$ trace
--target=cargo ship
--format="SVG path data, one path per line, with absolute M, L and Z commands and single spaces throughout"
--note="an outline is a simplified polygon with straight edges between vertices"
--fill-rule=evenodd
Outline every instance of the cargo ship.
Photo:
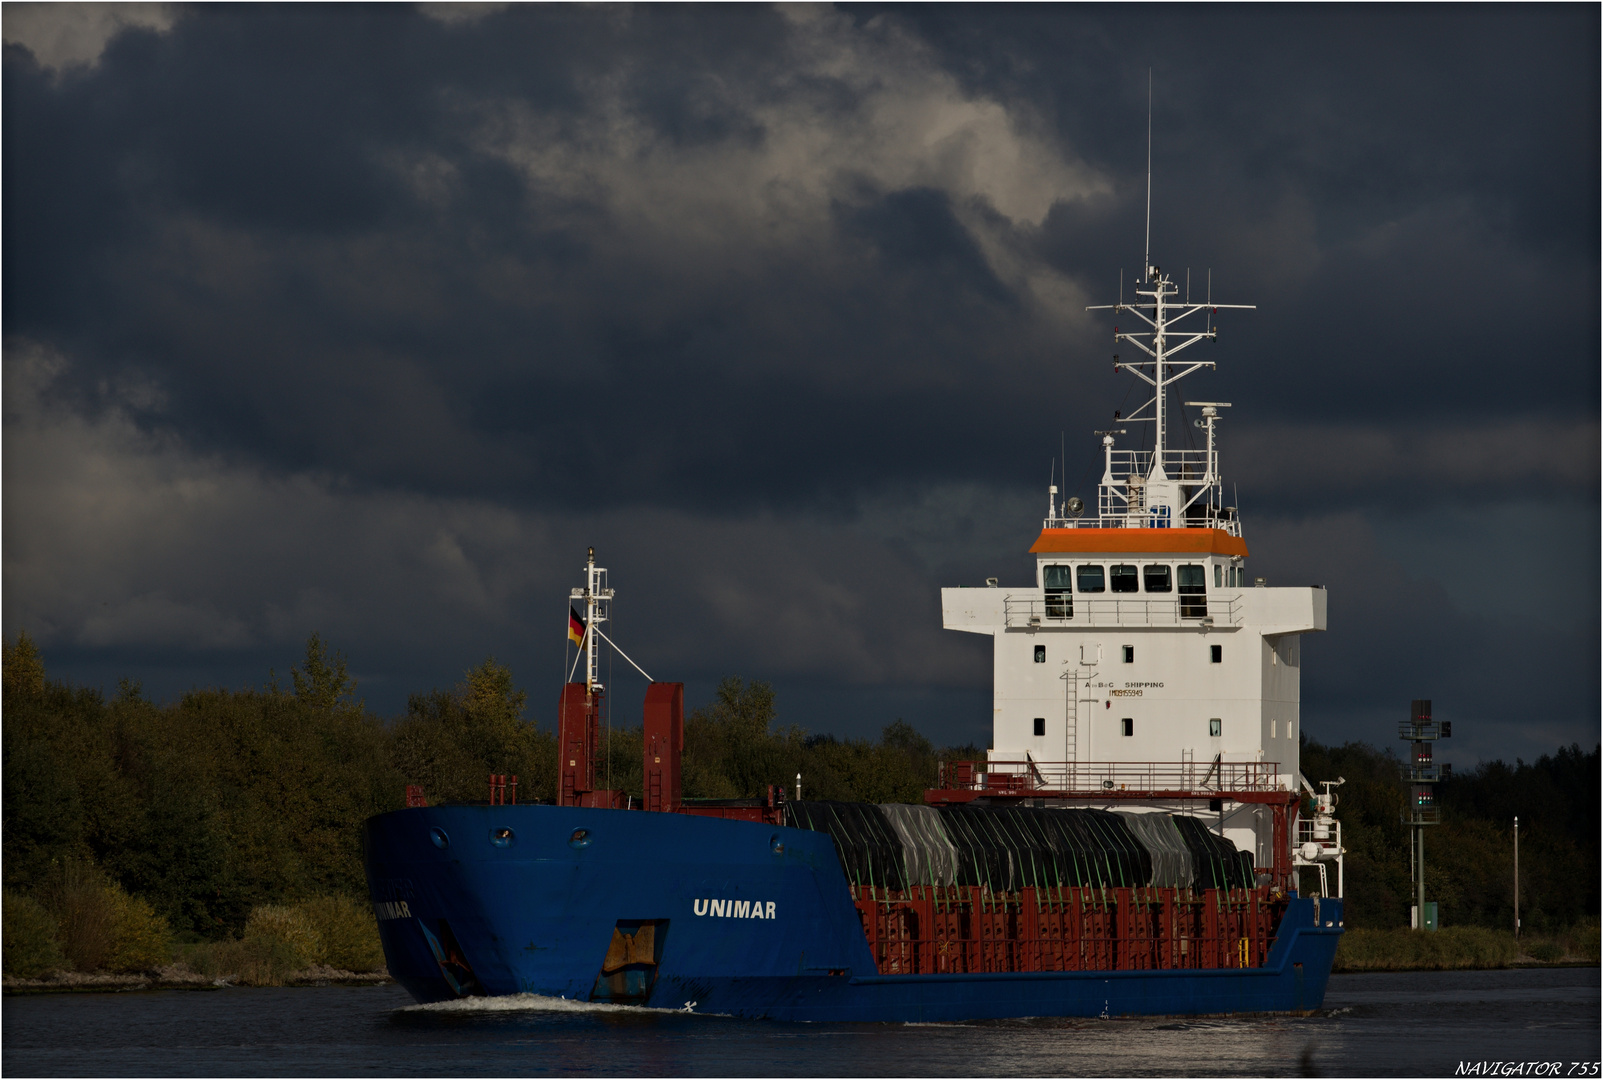
M 364 862 L 390 972 L 420 1003 L 478 995 L 526 994 L 789 1021 L 942 1021 L 1049 1016 L 1198 1015 L 1295 1012 L 1320 1008 L 1343 923 L 1340 830 L 1330 783 L 1319 793 L 1299 772 L 1300 635 L 1325 629 L 1326 603 L 1322 587 L 1274 587 L 1250 577 L 1240 515 L 1224 501 L 1216 437 L 1228 402 L 1170 401 L 1175 382 L 1210 364 L 1177 355 L 1217 336 L 1218 303 L 1193 301 L 1149 259 L 1130 300 L 1113 304 L 1115 342 L 1135 359 L 1113 361 L 1147 386 L 1152 397 L 1099 436 L 1103 469 L 1093 508 L 1050 487 L 1031 583 L 942 589 L 944 627 L 992 637 L 994 681 L 991 747 L 982 761 L 943 761 L 922 806 L 823 802 L 771 787 L 754 798 L 716 801 L 682 797 L 683 684 L 651 681 L 644 703 L 644 785 L 639 796 L 598 785 L 597 745 L 604 692 L 599 661 L 606 634 L 614 593 L 591 548 L 570 613 L 579 648 L 558 702 L 559 790 L 554 804 L 517 803 L 515 780 L 492 776 L 486 803 L 428 806 L 425 792 L 409 787 L 406 807 L 365 823 Z M 1140 424 L 1139 449 L 1118 446 Z

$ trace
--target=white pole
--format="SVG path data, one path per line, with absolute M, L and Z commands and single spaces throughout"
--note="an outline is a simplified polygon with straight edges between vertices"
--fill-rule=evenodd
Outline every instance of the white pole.
M 1519 834 L 1518 817 L 1514 816 L 1514 902 L 1515 924 L 1514 931 L 1517 939 L 1520 931 L 1519 896 Z
M 1166 476 L 1163 467 L 1163 452 L 1165 443 L 1166 401 L 1165 363 L 1165 336 L 1164 285 L 1160 275 L 1155 284 L 1155 322 L 1153 338 L 1155 359 L 1154 370 L 1156 381 L 1155 444 L 1153 466 L 1148 475 L 1153 477 L 1162 478 Z
M 596 626 L 596 620 L 598 604 L 598 574 L 594 559 L 594 550 L 592 546 L 588 549 L 586 573 L 586 602 L 587 630 Z M 598 682 L 597 653 L 597 633 L 586 633 L 587 693 L 594 694 Z
M 1338 898 L 1344 898 L 1344 856 L 1345 852 L 1342 845 L 1341 824 L 1337 821 L 1336 826 L 1337 860 L 1338 876 Z
M 801 801 L 801 795 L 802 787 L 801 783 L 802 777 L 800 771 L 796 775 L 796 801 Z

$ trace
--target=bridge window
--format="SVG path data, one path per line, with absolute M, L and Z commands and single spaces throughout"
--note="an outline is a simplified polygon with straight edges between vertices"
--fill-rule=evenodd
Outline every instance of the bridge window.
M 1204 566 L 1193 564 L 1177 566 L 1177 580 L 1180 597 L 1180 613 L 1183 618 L 1201 618 L 1207 615 L 1206 587 Z
M 1218 564 L 1214 564 L 1214 571 L 1215 587 L 1223 587 L 1223 567 Z
M 1171 576 L 1171 568 L 1166 564 L 1147 564 L 1143 568 L 1145 591 L 1152 593 L 1166 593 L 1172 591 Z
M 1135 593 L 1139 591 L 1139 579 L 1136 565 L 1115 565 L 1110 568 L 1111 589 L 1112 593 Z
M 1033 720 L 1033 729 L 1035 737 L 1044 737 L 1045 733 L 1045 718 L 1038 717 Z
M 1099 593 L 1104 592 L 1104 568 L 1100 565 L 1080 565 L 1077 569 L 1077 590 L 1082 593 Z
M 1134 663 L 1134 645 L 1123 645 L 1123 663 Z
M 1043 569 L 1046 615 L 1050 618 L 1069 618 L 1073 616 L 1072 597 L 1070 591 L 1071 567 L 1067 565 L 1047 565 Z
M 1133 736 L 1133 718 L 1123 718 L 1121 721 L 1121 728 L 1122 736 L 1127 737 Z
M 1046 650 L 1044 645 L 1035 645 L 1033 655 L 1034 662 L 1044 664 L 1046 658 L 1045 654 Z
M 1209 718 L 1209 737 L 1220 737 L 1222 734 L 1222 718 Z
M 1222 663 L 1222 645 L 1210 645 L 1210 659 L 1211 663 L 1216 664 Z

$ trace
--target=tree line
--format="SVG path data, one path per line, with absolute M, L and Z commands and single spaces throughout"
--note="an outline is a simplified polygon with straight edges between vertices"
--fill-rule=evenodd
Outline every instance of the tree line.
M 23 633 L 3 648 L 4 885 L 10 895 L 50 895 L 68 866 L 85 867 L 152 910 L 181 941 L 236 936 L 261 906 L 309 903 L 321 897 L 366 898 L 359 846 L 362 820 L 403 805 L 405 784 L 420 784 L 432 803 L 485 800 L 490 772 L 519 775 L 519 801 L 553 801 L 558 776 L 553 714 L 531 723 L 527 697 L 508 668 L 489 657 L 452 686 L 413 694 L 399 717 L 380 718 L 357 697 L 344 657 L 314 633 L 286 685 L 274 676 L 263 687 L 194 690 L 164 704 L 146 699 L 138 683 L 124 679 L 112 695 L 49 678 L 38 648 Z M 1522 911 L 1527 927 L 1564 926 L 1595 916 L 1598 909 L 1598 752 L 1569 747 L 1531 764 L 1492 762 L 1439 786 L 1444 823 L 1427 837 L 1427 897 L 1440 901 L 1443 924 L 1512 925 L 1512 853 L 1507 834 L 1513 813 L 1521 816 Z M 935 782 L 938 760 L 983 759 L 982 746 L 937 748 L 902 719 L 886 726 L 877 740 L 833 738 L 781 723 L 772 686 L 732 676 L 686 718 L 683 794 L 694 799 L 761 796 L 769 784 L 788 788 L 801 771 L 807 798 L 916 803 Z M 1403 797 L 1395 756 L 1361 743 L 1328 747 L 1304 740 L 1303 771 L 1313 780 L 1346 776 L 1337 813 L 1346 829 L 1348 926 L 1407 926 L 1410 899 L 1408 839 L 1400 820 Z M 609 786 L 641 796 L 641 728 L 613 724 L 597 767 Z

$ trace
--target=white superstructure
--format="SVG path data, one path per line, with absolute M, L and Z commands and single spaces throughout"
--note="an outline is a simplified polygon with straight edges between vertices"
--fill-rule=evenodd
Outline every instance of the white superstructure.
M 1101 307 L 1140 325 L 1137 331 L 1115 326 L 1115 340 L 1145 355 L 1114 364 L 1147 383 L 1153 396 L 1101 436 L 1105 464 L 1094 509 L 1071 497 L 1059 505 L 1054 486 L 1040 536 L 1030 550 L 1036 557 L 1035 580 L 1025 585 L 942 589 L 943 621 L 947 629 L 992 635 L 994 646 L 993 740 L 988 763 L 992 776 L 1021 776 L 1029 788 L 1045 792 L 1295 790 L 1299 788 L 1300 635 L 1326 628 L 1326 594 L 1322 587 L 1270 587 L 1247 573 L 1248 550 L 1234 506 L 1224 506 L 1215 433 L 1227 402 L 1188 402 L 1199 445 L 1171 447 L 1172 385 L 1210 362 L 1176 359 L 1189 346 L 1218 337 L 1212 316 L 1227 305 L 1183 300 L 1171 279 L 1151 265 L 1135 288 L 1136 301 Z M 1216 817 L 1225 836 L 1269 866 L 1272 861 L 1270 815 L 1262 804 L 1223 799 L 1217 808 L 1190 806 Z M 1150 423 L 1149 449 L 1119 449 L 1115 438 Z

